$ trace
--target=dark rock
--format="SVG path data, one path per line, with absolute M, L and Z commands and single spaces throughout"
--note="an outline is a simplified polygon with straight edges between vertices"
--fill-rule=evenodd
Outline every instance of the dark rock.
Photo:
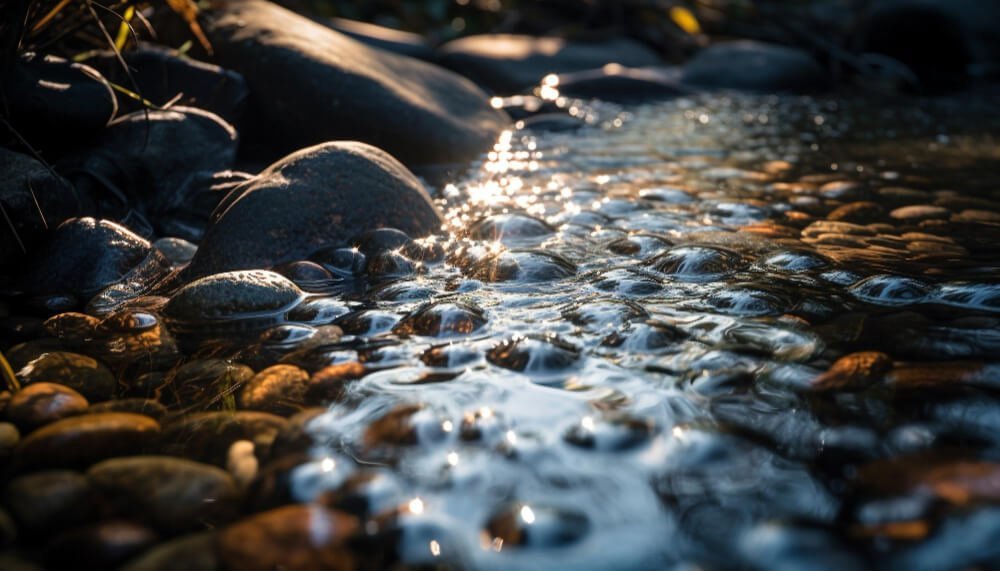
M 446 66 L 501 94 L 512 94 L 537 84 L 547 75 L 581 71 L 598 68 L 610 63 L 632 67 L 653 66 L 661 63 L 659 57 L 649 49 L 635 41 L 623 38 L 594 42 L 570 41 L 562 38 L 496 34 L 468 36 L 444 44 L 438 49 L 439 60 Z
M 98 516 L 99 497 L 92 488 L 84 475 L 77 472 L 60 470 L 38 472 L 14 478 L 7 486 L 5 494 L 5 503 L 20 524 L 32 532 L 40 535 L 80 525 L 93 520 Z
M 44 382 L 38 382 L 29 385 L 14 395 L 8 406 L 7 413 L 7 418 L 23 430 L 28 431 L 48 423 L 84 412 L 89 406 L 88 401 L 76 391 L 63 385 Z
M 311 455 L 304 450 L 300 452 L 284 454 L 262 466 L 249 486 L 247 492 L 246 509 L 253 512 L 268 510 L 295 503 L 293 484 L 294 474 L 299 467 L 313 461 Z
M 397 228 L 412 236 L 421 237 L 439 229 L 442 219 L 418 180 L 402 165 L 383 151 L 361 143 L 341 142 L 323 144 L 297 152 L 272 165 L 258 176 L 232 192 L 219 207 L 218 212 L 188 270 L 195 277 L 229 270 L 268 267 L 305 258 L 323 245 L 343 243 L 350 237 L 364 231 L 387 226 Z
M 295 284 L 277 273 L 260 270 L 219 273 L 199 279 L 185 286 L 174 295 L 164 308 L 164 314 L 168 319 L 181 322 L 194 323 L 223 319 L 234 319 L 285 310 L 300 299 L 303 293 Z
M 161 451 L 166 454 L 185 457 L 222 467 L 227 465 L 227 458 L 230 446 L 236 441 L 247 440 L 254 443 L 255 450 L 264 456 L 278 433 L 287 426 L 288 421 L 281 417 L 263 412 L 239 411 L 237 412 L 207 412 L 193 414 L 166 424 L 163 431 Z
M 133 522 L 116 520 L 102 522 L 66 532 L 54 538 L 48 545 L 46 549 L 48 568 L 87 571 L 103 571 L 116 568 L 125 561 L 149 548 L 157 542 L 158 536 L 153 530 Z
M 77 153 L 60 161 L 59 168 L 77 187 L 96 195 L 113 196 L 116 201 L 138 206 L 141 211 L 153 217 L 198 200 L 197 192 L 205 185 L 192 184 L 192 179 L 209 178 L 215 173 L 230 169 L 235 159 L 237 136 L 233 127 L 214 114 L 204 110 L 177 106 L 166 110 L 153 110 L 132 113 L 115 120 L 91 149 Z
M 735 41 L 710 46 L 697 53 L 683 68 L 682 81 L 685 85 L 704 88 L 731 89 L 765 92 L 791 92 L 795 93 L 823 91 L 829 87 L 828 75 L 807 52 L 789 47 L 752 41 Z
M 197 246 L 186 240 L 180 238 L 171 237 L 158 239 L 152 244 L 173 266 L 177 266 L 186 264 L 192 260 L 197 250 Z
M 14 424 L 6 422 L 0 422 L 0 458 L 6 462 L 12 455 L 15 451 L 21 439 L 20 433 Z
M 420 307 L 405 316 L 393 329 L 394 333 L 402 336 L 415 335 L 435 337 L 457 337 L 466 336 L 482 328 L 487 322 L 487 317 L 482 309 L 471 304 L 463 302 L 435 302 Z
M 66 348 L 59 339 L 48 337 L 43 337 L 14 345 L 4 350 L 4 354 L 11 367 L 15 372 L 20 370 L 30 362 L 36 359 L 45 353 L 65 350 Z
M 276 435 L 270 450 L 270 458 L 280 458 L 285 456 L 302 455 L 306 454 L 316 443 L 313 432 L 309 430 L 309 423 L 327 411 L 326 407 L 309 407 L 288 418 L 288 422 Z
M 117 106 L 115 95 L 107 81 L 93 68 L 83 64 L 70 62 L 53 56 L 41 56 L 29 53 L 19 58 L 4 79 L 2 90 L 5 111 L 9 113 L 10 124 L 35 148 L 58 151 L 86 141 L 100 133 L 116 114 Z M 4 132 L 4 139 L 13 138 L 11 133 Z
M 394 53 L 398 55 L 429 61 L 433 60 L 436 54 L 422 35 L 355 20 L 334 17 L 320 21 L 325 25 L 370 47 Z
M 37 294 L 72 294 L 84 300 L 89 299 L 103 289 L 124 279 L 130 271 L 142 264 L 153 252 L 148 241 L 115 222 L 87 217 L 69 219 L 58 226 L 21 279 L 24 289 Z
M 163 402 L 171 406 L 182 406 L 187 410 L 226 409 L 233 406 L 233 395 L 253 377 L 254 371 L 247 366 L 221 359 L 198 359 L 186 362 L 164 378 L 164 384 L 156 390 Z
M 579 541 L 589 533 L 590 522 L 586 515 L 575 510 L 541 505 L 531 505 L 518 503 L 509 506 L 493 515 L 487 523 L 484 532 L 491 542 L 499 541 L 504 548 L 516 549 L 526 547 L 549 548 L 565 546 Z
M 178 55 L 172 50 L 144 43 L 139 49 L 122 53 L 129 70 L 128 76 L 113 53 L 104 52 L 86 61 L 114 83 L 134 90 L 146 100 L 160 107 L 172 102 L 171 108 L 178 105 L 200 108 L 214 113 L 230 123 L 235 123 L 240 117 L 246 105 L 248 94 L 246 83 L 238 73 L 217 66 Z M 141 111 L 143 106 L 137 101 L 126 97 L 119 103 L 125 112 Z
M 230 526 L 220 532 L 217 545 L 221 560 L 227 569 L 238 569 L 242 571 L 272 571 L 276 569 L 345 571 L 356 568 L 355 558 L 348 545 L 348 540 L 359 533 L 360 525 L 355 518 L 314 504 L 304 505 L 292 505 L 257 514 Z
M 673 68 L 652 67 L 648 68 L 632 68 L 610 63 L 602 68 L 558 75 L 558 82 L 554 87 L 562 96 L 585 99 L 597 99 L 613 102 L 640 102 L 672 98 L 689 93 L 689 89 L 680 84 L 680 71 Z
M 235 516 L 240 495 L 235 482 L 229 474 L 220 468 L 178 458 L 158 456 L 134 456 L 108 460 L 92 466 L 87 473 L 89 481 L 111 501 L 116 512 L 125 517 L 148 522 L 166 533 L 175 533 L 220 524 Z
M 251 90 L 250 111 L 258 123 L 243 130 L 246 139 L 280 153 L 337 139 L 358 140 L 383 148 L 407 163 L 447 162 L 468 160 L 489 149 L 508 119 L 488 105 L 487 97 L 468 81 L 452 73 L 421 61 L 370 48 L 344 35 L 273 4 L 260 0 L 220 2 L 217 8 L 202 12 L 202 25 L 214 49 L 216 63 L 243 74 Z M 176 17 L 168 16 L 177 26 L 179 38 L 190 34 Z M 169 38 L 167 21 L 157 28 Z
M 108 458 L 139 453 L 153 446 L 160 432 L 159 424 L 147 416 L 124 413 L 101 413 L 70 417 L 47 425 L 29 434 L 19 445 L 16 452 L 17 464 L 24 468 L 68 468 L 83 467 Z
M 18 530 L 16 524 L 8 513 L 0 507 L 0 549 L 6 549 L 15 545 L 18 538 Z
M 87 413 L 119 412 L 139 414 L 158 420 L 167 414 L 167 408 L 162 404 L 154 400 L 139 398 L 125 398 L 123 399 L 116 399 L 91 405 L 87 410 Z
M 294 413 L 303 408 L 307 391 L 309 387 L 309 374 L 304 370 L 293 365 L 278 364 L 267 368 L 256 374 L 244 387 L 240 397 L 240 405 L 244 408 L 286 415 Z
M 72 186 L 68 181 L 62 178 L 31 157 L 0 148 L 0 170 L 5 176 L 0 177 L 0 206 L 9 220 L 0 225 L 0 265 L 5 265 L 19 259 L 32 250 L 48 229 L 73 216 L 83 214 L 94 209 L 91 200 Z
M 187 535 L 158 545 L 132 560 L 122 567 L 120 571 L 218 571 L 219 567 L 218 557 L 215 551 L 215 534 L 211 532 L 206 532 L 195 534 Z
M 106 401 L 114 395 L 117 383 L 113 375 L 105 365 L 88 356 L 62 351 L 55 351 L 43 354 L 30 362 L 16 374 L 24 385 L 39 382 L 60 384 L 70 388 L 92 401 Z

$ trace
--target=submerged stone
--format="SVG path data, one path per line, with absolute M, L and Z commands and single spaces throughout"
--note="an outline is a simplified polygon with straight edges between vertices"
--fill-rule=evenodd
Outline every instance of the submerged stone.
M 275 315 L 285 311 L 302 298 L 303 293 L 294 283 L 277 273 L 259 270 L 220 273 L 199 279 L 180 289 L 165 306 L 164 315 L 170 320 L 191 324 L 208 321 L 250 319 L 264 315 Z
M 343 244 L 352 236 L 381 227 L 395 227 L 411 236 L 422 237 L 435 231 L 443 224 L 440 215 L 416 177 L 390 155 L 374 147 L 358 142 L 327 143 L 299 151 L 270 166 L 259 175 L 233 190 L 220 206 L 188 270 L 192 278 L 229 270 L 267 268 L 286 262 L 302 260 L 323 246 Z
M 595 69 L 611 63 L 635 67 L 658 65 L 660 58 L 651 50 L 639 43 L 625 37 L 593 42 L 573 41 L 557 37 L 541 37 L 507 34 L 469 36 L 448 42 L 438 49 L 439 58 L 444 65 L 501 94 L 513 94 L 535 85 L 547 75 Z

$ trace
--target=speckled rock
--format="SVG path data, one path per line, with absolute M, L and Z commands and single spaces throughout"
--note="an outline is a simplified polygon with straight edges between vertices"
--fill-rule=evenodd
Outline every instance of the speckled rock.
M 164 314 L 169 320 L 192 323 L 223 319 L 233 319 L 265 313 L 274 313 L 288 308 L 302 297 L 303 293 L 294 283 L 277 273 L 259 270 L 220 273 L 199 279 L 185 286 L 174 295 L 164 308 Z
M 105 401 L 113 396 L 117 383 L 112 373 L 105 365 L 90 357 L 76 353 L 60 351 L 46 352 L 30 362 L 17 372 L 17 376 L 25 385 L 40 382 L 50 382 L 66 386 L 81 394 L 90 401 Z
M 175 533 L 223 523 L 235 515 L 240 495 L 235 482 L 227 472 L 216 467 L 178 458 L 159 456 L 135 456 L 124 458 L 115 458 L 93 465 L 86 474 L 94 488 L 104 493 L 119 514 L 140 521 L 147 521 L 164 532 Z
M 305 400 L 306 393 L 309 387 L 309 375 L 305 370 L 293 365 L 279 364 L 267 368 L 256 374 L 244 387 L 239 400 L 240 404 L 243 408 L 285 415 L 295 413 L 303 407 Z
M 192 278 L 232 270 L 272 267 L 279 264 L 307 258 L 310 253 L 324 246 L 342 244 L 351 237 L 367 230 L 388 226 L 400 229 L 413 237 L 423 237 L 439 229 L 443 221 L 428 195 L 414 175 L 391 156 L 376 148 L 357 142 L 327 143 L 299 151 L 273 164 L 256 177 L 232 191 L 223 202 L 188 270 Z

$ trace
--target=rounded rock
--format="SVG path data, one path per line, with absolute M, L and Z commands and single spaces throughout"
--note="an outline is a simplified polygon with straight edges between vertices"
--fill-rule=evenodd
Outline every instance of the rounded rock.
M 7 418 L 24 430 L 30 430 L 45 424 L 86 411 L 89 405 L 88 401 L 76 391 L 63 385 L 53 383 L 40 382 L 29 385 L 14 395 L 9 403 L 7 411 Z
M 70 388 L 81 394 L 90 401 L 105 401 L 112 397 L 117 387 L 117 382 L 109 369 L 97 360 L 81 354 L 59 351 L 51 351 L 43 354 L 30 362 L 17 373 L 18 378 L 26 385 L 38 382 L 56 383 Z
M 282 415 L 292 414 L 303 408 L 307 391 L 309 387 L 309 375 L 305 370 L 293 365 L 279 364 L 267 368 L 257 373 L 244 387 L 240 396 L 240 404 L 243 408 L 262 411 Z
M 154 445 L 160 432 L 160 425 L 154 420 L 145 416 L 126 413 L 97 413 L 66 418 L 47 425 L 29 434 L 19 445 L 16 452 L 16 458 L 19 465 L 25 468 L 68 468 L 83 467 L 108 458 L 136 454 Z

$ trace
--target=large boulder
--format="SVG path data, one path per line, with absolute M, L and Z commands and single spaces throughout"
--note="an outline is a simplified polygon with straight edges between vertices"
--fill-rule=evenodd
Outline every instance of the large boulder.
M 268 268 L 286 262 L 303 259 L 322 246 L 344 244 L 351 237 L 367 230 L 383 227 L 398 228 L 415 237 L 425 236 L 439 229 L 443 221 L 420 182 L 405 167 L 384 151 L 359 142 L 334 142 L 307 148 L 288 156 L 269 167 L 253 179 L 233 190 L 220 205 L 200 247 L 188 269 L 190 278 L 234 270 Z
M 1000 4 L 978 0 L 880 0 L 873 3 L 867 17 L 863 33 L 865 51 L 886 55 L 903 63 L 912 70 L 922 87 L 934 89 L 958 86 L 971 75 L 977 75 L 997 77 L 1000 73 L 1000 40 L 996 31 L 1000 23 Z
M 16 61 L 0 88 L 4 103 L 0 110 L 0 114 L 7 116 L 14 129 L 35 148 L 58 152 L 79 144 L 97 135 L 114 117 L 117 109 L 117 100 L 108 82 L 94 68 L 78 63 L 72 63 L 54 56 L 41 56 L 26 53 Z M 14 140 L 14 135 L 3 128 L 3 138 Z
M 442 64 L 499 93 L 512 94 L 533 86 L 548 74 L 557 74 L 595 69 L 612 62 L 629 67 L 657 66 L 663 63 L 652 50 L 633 40 L 622 38 L 593 42 L 570 41 L 562 38 L 503 34 L 469 36 L 448 42 L 439 48 L 439 58 Z
M 246 83 L 239 74 L 212 64 L 177 55 L 171 50 L 156 46 L 144 44 L 140 49 L 121 54 L 129 68 L 127 73 L 113 52 L 104 52 L 86 61 L 104 75 L 110 81 L 137 91 L 147 101 L 159 106 L 169 103 L 209 110 L 231 123 L 239 119 L 245 107 L 248 94 Z M 142 110 L 141 103 L 131 98 L 123 98 L 120 104 L 123 110 L 130 112 Z
M 830 87 L 830 79 L 824 70 L 808 52 L 791 47 L 748 40 L 715 44 L 698 52 L 684 67 L 682 73 L 682 83 L 701 88 L 742 90 L 756 92 L 806 93 L 823 91 Z
M 32 250 L 32 246 L 44 235 L 47 228 L 57 225 L 69 217 L 89 212 L 93 207 L 91 200 L 40 162 L 28 156 L 0 148 L 0 204 L 5 219 L 0 224 L 0 266 L 8 264 L 20 258 Z
M 59 169 L 79 188 L 96 195 L 113 197 L 124 205 L 135 206 L 153 217 L 178 206 L 198 201 L 197 191 L 211 186 L 210 181 L 200 184 L 196 181 L 209 181 L 214 174 L 231 168 L 236 156 L 237 136 L 234 128 L 213 113 L 199 109 L 178 106 L 165 110 L 152 110 L 132 113 L 119 118 L 109 126 L 93 148 L 73 154 L 60 162 Z
M 368 46 L 400 55 L 431 61 L 434 57 L 434 51 L 421 35 L 360 21 L 343 18 L 331 18 L 321 21 L 328 26 Z
M 347 139 L 363 141 L 383 148 L 409 164 L 452 162 L 470 159 L 489 149 L 509 121 L 504 114 L 490 107 L 487 96 L 467 80 L 431 64 L 369 47 L 327 27 L 264 0 L 218 1 L 215 8 L 203 12 L 203 27 L 213 47 L 216 62 L 243 75 L 250 87 L 250 120 L 241 132 L 248 143 L 256 144 L 260 153 L 270 156 L 330 140 Z M 160 28 L 166 38 L 186 39 L 189 33 L 176 17 L 165 13 Z

